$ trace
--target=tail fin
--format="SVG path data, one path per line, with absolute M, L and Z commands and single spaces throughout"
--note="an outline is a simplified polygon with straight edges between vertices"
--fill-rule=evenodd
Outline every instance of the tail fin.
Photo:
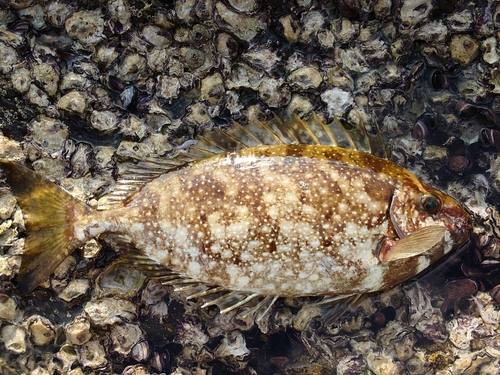
M 74 238 L 71 223 L 75 215 L 88 213 L 90 208 L 48 180 L 25 167 L 11 161 L 0 159 L 0 165 L 23 212 L 27 235 L 25 242 L 25 251 L 22 257 L 22 261 L 18 277 L 18 293 L 23 294 L 28 293 L 49 277 L 59 264 L 82 243 Z

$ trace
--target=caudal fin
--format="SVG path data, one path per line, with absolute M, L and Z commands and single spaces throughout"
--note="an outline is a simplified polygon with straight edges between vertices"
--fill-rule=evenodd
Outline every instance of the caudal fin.
M 90 208 L 48 180 L 25 167 L 11 161 L 0 159 L 0 166 L 23 212 L 27 235 L 25 242 L 25 251 L 22 257 L 22 261 L 18 277 L 18 293 L 27 294 L 42 282 L 47 279 L 62 261 L 81 244 L 74 237 L 71 223 L 75 215 L 87 213 Z

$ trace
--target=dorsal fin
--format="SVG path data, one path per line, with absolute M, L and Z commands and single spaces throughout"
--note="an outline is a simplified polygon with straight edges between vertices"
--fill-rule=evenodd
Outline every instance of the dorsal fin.
M 327 125 L 315 112 L 305 121 L 295 114 L 278 116 L 273 114 L 271 119 L 266 118 L 264 114 L 258 113 L 250 118 L 246 127 L 234 121 L 232 126 L 225 130 L 217 129 L 212 131 L 208 130 L 197 137 L 198 143 L 189 150 L 188 154 L 194 158 L 227 152 L 231 152 L 242 148 L 266 145 L 293 144 L 307 144 L 312 145 L 317 144 L 327 145 L 357 150 L 385 158 L 387 154 L 383 140 L 377 127 L 373 127 L 373 134 L 368 133 L 363 122 L 359 120 L 356 124 L 349 127 L 344 126 L 337 117 Z
M 216 128 L 204 131 L 196 137 L 195 144 L 186 149 L 176 149 L 169 157 L 155 158 L 148 158 L 137 161 L 126 162 L 119 165 L 117 172 L 118 177 L 113 190 L 98 201 L 98 209 L 108 209 L 121 207 L 126 204 L 132 195 L 148 182 L 167 172 L 177 169 L 191 162 L 205 159 L 220 154 L 250 147 L 286 144 L 306 144 L 310 145 L 319 144 L 357 150 L 375 155 L 383 158 L 387 157 L 386 149 L 378 127 L 374 126 L 371 135 L 366 129 L 362 120 L 358 120 L 356 124 L 348 127 L 343 125 L 340 120 L 336 118 L 328 124 L 315 113 L 305 120 L 295 114 L 267 115 L 255 109 L 249 110 L 248 124 L 244 125 L 238 122 L 234 121 L 231 126 L 225 129 Z
M 148 158 L 138 161 L 129 161 L 119 164 L 116 171 L 117 179 L 113 187 L 113 191 L 105 195 L 98 200 L 97 210 L 107 210 L 121 207 L 127 203 L 129 199 L 147 183 L 165 173 L 176 169 L 185 165 L 192 161 L 200 159 L 185 154 L 177 153 L 175 156 L 167 158 Z

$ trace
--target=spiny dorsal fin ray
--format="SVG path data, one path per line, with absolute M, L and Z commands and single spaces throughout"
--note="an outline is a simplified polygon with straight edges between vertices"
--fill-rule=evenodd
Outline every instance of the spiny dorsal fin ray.
M 260 112 L 251 111 L 252 116 L 246 126 L 235 122 L 232 127 L 222 130 L 206 131 L 197 138 L 201 141 L 191 149 L 197 152 L 204 150 L 214 154 L 234 151 L 244 147 L 250 147 L 262 145 L 289 144 L 319 144 L 335 146 L 363 151 L 381 157 L 386 157 L 385 146 L 377 127 L 375 125 L 373 135 L 368 133 L 362 120 L 357 120 L 356 124 L 347 128 L 336 118 L 331 122 L 327 124 L 315 112 L 306 120 L 301 119 L 295 114 L 284 114 L 280 116 L 275 115 L 270 119 Z
M 307 123 L 295 114 L 293 114 L 291 120 L 286 123 L 290 126 L 295 126 L 294 131 L 300 136 L 302 136 L 299 143 L 312 144 L 322 144 L 322 140 L 324 141 L 328 141 L 328 139 L 321 139 L 323 135 L 323 128 L 318 128 L 316 122 Z
M 240 124 L 239 122 L 233 121 L 232 126 L 223 131 L 229 134 L 236 139 L 240 140 L 243 143 L 248 147 L 254 147 L 263 145 L 262 141 L 248 128 Z
M 99 199 L 97 207 L 98 210 L 107 210 L 121 207 L 125 205 L 137 191 L 138 191 L 147 183 L 165 173 L 174 170 L 187 164 L 192 161 L 198 159 L 184 153 L 178 153 L 174 158 L 150 158 L 135 162 L 128 162 L 120 163 L 117 168 L 116 173 L 118 177 L 113 187 L 113 190 Z

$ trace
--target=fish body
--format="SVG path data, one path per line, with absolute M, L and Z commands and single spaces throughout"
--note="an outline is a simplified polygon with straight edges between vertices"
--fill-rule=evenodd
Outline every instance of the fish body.
M 5 160 L 0 163 L 25 214 L 28 235 L 19 278 L 19 291 L 28 292 L 46 278 L 66 255 L 92 238 L 109 233 L 118 233 L 129 238 L 132 245 L 148 257 L 187 278 L 200 283 L 262 296 L 296 297 L 361 294 L 386 289 L 418 274 L 469 238 L 471 218 L 458 202 L 441 192 L 421 182 L 407 170 L 391 162 L 360 151 L 331 146 L 298 144 L 250 147 L 200 160 L 159 176 L 146 184 L 120 208 L 101 211 L 92 209 L 26 168 Z M 57 254 L 40 249 L 47 246 L 59 249 Z

